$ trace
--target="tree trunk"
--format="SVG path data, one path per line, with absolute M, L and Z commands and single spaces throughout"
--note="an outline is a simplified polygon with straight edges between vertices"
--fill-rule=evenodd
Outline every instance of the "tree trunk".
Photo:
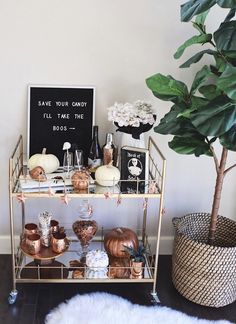
M 215 238 L 215 234 L 217 227 L 217 218 L 220 205 L 221 196 L 223 184 L 224 176 L 224 174 L 226 163 L 228 151 L 226 148 L 223 148 L 221 158 L 220 164 L 218 169 L 217 172 L 216 182 L 214 196 L 211 214 L 211 220 L 209 232 L 208 241 L 209 244 L 213 246 Z

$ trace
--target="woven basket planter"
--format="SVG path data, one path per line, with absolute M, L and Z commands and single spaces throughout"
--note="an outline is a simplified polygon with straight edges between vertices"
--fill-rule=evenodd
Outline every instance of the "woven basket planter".
M 184 216 L 180 218 L 174 218 L 173 222 L 176 232 L 172 262 L 172 277 L 173 283 L 177 290 L 186 298 L 198 304 L 214 307 L 221 307 L 230 304 L 236 300 L 236 222 L 221 216 L 218 217 L 217 233 L 214 247 L 207 244 L 208 233 L 210 222 L 210 214 L 202 213 L 197 213 Z

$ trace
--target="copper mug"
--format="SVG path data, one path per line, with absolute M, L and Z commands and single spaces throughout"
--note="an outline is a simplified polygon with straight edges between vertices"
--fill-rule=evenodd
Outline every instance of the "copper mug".
M 39 234 L 34 233 L 27 236 L 25 241 L 27 250 L 29 254 L 30 254 L 34 255 L 39 253 L 41 246 L 41 239 Z
M 38 228 L 37 224 L 33 223 L 27 223 L 26 225 L 25 223 L 24 230 L 24 236 L 26 237 L 32 234 L 37 234 L 38 232 Z
M 59 222 L 56 220 L 51 220 L 50 223 L 50 230 L 51 234 L 57 233 L 59 230 Z
M 52 235 L 51 246 L 52 246 L 52 250 L 56 253 L 60 253 L 64 252 L 67 247 L 68 243 L 66 236 L 67 235 L 63 232 L 57 232 Z

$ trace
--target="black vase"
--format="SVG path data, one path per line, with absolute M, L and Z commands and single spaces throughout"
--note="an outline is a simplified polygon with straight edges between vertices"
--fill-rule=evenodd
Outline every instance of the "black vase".
M 117 122 L 114 122 L 114 123 L 117 128 L 116 132 L 117 131 L 129 134 L 131 134 L 134 139 L 140 139 L 140 135 L 145 132 L 149 131 L 153 126 L 153 125 L 147 123 L 147 124 L 140 123 L 140 125 L 139 127 L 127 126 L 119 126 Z M 156 121 L 156 117 L 154 114 L 154 118 Z

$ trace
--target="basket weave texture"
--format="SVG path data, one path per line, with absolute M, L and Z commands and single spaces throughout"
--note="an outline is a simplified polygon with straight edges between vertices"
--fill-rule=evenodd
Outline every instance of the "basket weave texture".
M 207 241 L 210 222 L 210 214 L 204 213 L 189 214 L 180 218 L 174 218 L 173 223 L 176 230 L 172 260 L 172 281 L 177 290 L 186 298 L 198 304 L 214 307 L 221 307 L 230 304 L 236 300 L 236 222 L 218 215 L 217 230 L 216 237 L 214 246 L 208 245 Z

